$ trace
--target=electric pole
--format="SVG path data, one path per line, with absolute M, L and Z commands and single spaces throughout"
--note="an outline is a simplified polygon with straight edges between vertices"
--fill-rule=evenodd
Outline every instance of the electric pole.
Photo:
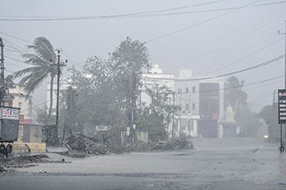
M 175 120 L 175 92 L 173 92 L 173 106 L 172 110 L 173 108 L 172 122 L 172 140 L 174 137 L 174 133 L 175 123 L 174 118 Z
M 280 33 L 280 31 L 278 31 L 279 36 L 280 35 L 284 35 L 285 39 L 284 54 L 285 52 L 284 56 L 285 64 L 284 73 L 285 77 L 284 75 L 285 79 L 284 77 L 284 87 L 286 90 L 286 20 L 285 22 L 285 29 L 284 33 Z
M 60 73 L 60 50 L 58 50 L 58 54 L 57 56 L 58 60 L 57 67 L 57 96 L 56 111 L 56 129 L 57 139 L 58 137 L 58 130 L 59 124 L 58 126 L 59 112 L 59 89 Z
M 2 39 L 3 38 L 0 38 L 0 42 L 1 54 L 1 63 L 0 68 L 1 70 L 0 83 L 1 88 L 5 87 L 4 86 L 4 45 Z
M 0 106 L 3 106 L 5 101 L 5 99 L 4 101 L 6 95 L 8 95 L 9 91 L 8 93 L 8 88 L 5 87 L 5 83 L 4 68 L 5 70 L 4 63 L 4 46 L 2 38 L 0 38 L 0 49 L 1 53 L 0 62 L 0 71 L 1 69 L 0 74 Z
M 56 132 L 57 144 L 58 142 L 58 136 L 59 120 L 59 96 L 60 88 L 59 90 L 60 82 L 60 75 L 61 73 L 60 66 L 67 66 L 64 64 L 60 64 L 61 60 L 60 59 L 61 55 L 60 54 L 60 50 L 57 50 L 58 53 L 57 58 L 58 58 L 57 60 L 57 64 L 54 65 L 57 66 L 57 97 L 56 112 Z M 67 59 L 66 62 L 67 64 Z
M 286 89 L 286 20 L 285 22 L 285 29 L 284 33 L 280 33 L 280 31 L 278 31 L 278 34 L 284 35 L 285 40 L 284 51 L 285 55 L 284 53 L 284 63 L 285 61 L 284 65 L 285 63 L 284 70 L 284 89 Z M 281 153 L 285 151 L 285 149 L 283 145 L 283 134 L 282 125 L 281 123 L 280 134 L 280 138 L 281 144 L 280 149 L 279 147 Z M 284 142 L 285 144 L 286 134 L 286 125 L 285 123 Z

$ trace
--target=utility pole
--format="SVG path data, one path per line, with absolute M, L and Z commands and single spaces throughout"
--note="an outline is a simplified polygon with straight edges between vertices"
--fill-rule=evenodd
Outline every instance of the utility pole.
M 284 89 L 286 89 L 286 20 L 285 22 L 285 29 L 284 33 L 280 33 L 280 31 L 278 31 L 278 34 L 284 35 L 285 40 L 284 51 L 285 55 L 284 53 L 284 63 L 285 61 L 284 65 L 285 63 L 284 70 Z M 282 124 L 281 123 L 281 127 L 280 131 L 281 137 L 280 136 L 281 143 L 280 152 L 283 152 L 285 150 L 283 144 L 283 135 L 281 134 L 283 134 L 282 130 L 283 132 L 282 128 Z M 286 134 L 286 125 L 285 123 L 284 142 L 285 144 Z
M 0 42 L 1 54 L 1 63 L 0 68 L 1 70 L 0 83 L 1 88 L 5 87 L 4 86 L 4 45 L 2 39 L 3 38 L 0 38 Z
M 0 71 L 1 69 L 0 78 L 0 106 L 3 106 L 4 104 L 4 99 L 6 95 L 8 95 L 9 91 L 8 93 L 8 88 L 5 87 L 5 83 L 4 68 L 5 70 L 4 63 L 4 46 L 2 38 L 0 38 L 0 49 L 1 53 L 0 62 Z
M 67 66 L 64 64 L 60 64 L 60 59 L 61 55 L 60 54 L 60 50 L 57 50 L 58 53 L 57 58 L 58 58 L 57 61 L 57 65 L 56 63 L 57 69 L 57 97 L 56 112 L 56 137 L 58 140 L 58 134 L 59 122 L 59 95 L 60 89 L 59 90 L 60 79 L 61 70 L 60 72 L 60 66 Z M 67 64 L 67 59 L 66 62 Z M 57 143 L 58 141 L 57 139 Z
M 284 33 L 280 33 L 280 31 L 278 31 L 279 36 L 280 35 L 284 35 L 285 39 L 285 43 L 284 52 L 285 53 L 284 56 L 285 63 L 284 74 L 285 74 L 284 78 L 285 76 L 284 81 L 284 87 L 286 90 L 286 20 L 285 23 L 285 32 Z
M 183 109 L 181 98 L 182 100 L 182 88 L 180 91 L 180 105 L 179 120 L 179 137 L 181 137 L 182 129 L 181 130 L 182 126 L 182 121 L 181 117 L 182 113 L 182 107 Z
M 57 134 L 56 138 L 58 139 L 58 130 L 59 124 L 58 126 L 59 114 L 59 89 L 60 73 L 60 50 L 58 50 L 58 54 L 57 56 L 58 60 L 57 67 L 57 96 L 56 111 L 56 136 Z
M 173 92 L 173 106 L 172 110 L 173 108 L 172 122 L 172 140 L 174 138 L 174 134 L 175 122 L 174 120 L 175 116 L 175 92 Z

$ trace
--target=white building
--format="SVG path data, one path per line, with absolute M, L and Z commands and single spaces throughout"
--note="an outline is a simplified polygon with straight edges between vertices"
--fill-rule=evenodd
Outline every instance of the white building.
M 183 134 L 192 136 L 215 137 L 222 137 L 222 131 L 219 126 L 220 122 L 224 120 L 224 113 L 225 109 L 224 102 L 224 79 L 211 78 L 202 80 L 198 79 L 192 77 L 192 70 L 181 70 L 179 76 L 180 77 L 175 79 L 175 104 L 181 108 L 179 115 L 179 125 L 177 130 L 177 134 Z
M 59 94 L 59 100 L 61 99 L 63 92 L 67 90 L 70 85 L 70 82 L 65 79 L 63 80 L 61 80 L 59 86 L 60 91 Z M 53 86 L 53 103 L 52 108 L 53 110 L 56 109 L 57 101 L 57 83 L 54 83 Z M 46 105 L 48 109 L 50 106 L 50 93 L 51 85 L 49 82 L 47 85 L 47 98 Z
M 27 93 L 23 90 L 17 85 L 15 85 L 15 88 L 11 88 L 9 89 L 9 93 L 13 98 L 12 100 L 8 100 L 5 104 L 5 106 L 8 106 L 20 108 L 20 123 L 23 124 L 34 123 L 33 119 L 34 119 L 32 111 L 32 97 L 30 96 L 29 95 L 26 99 Z
M 143 84 L 141 89 L 140 90 L 141 93 L 139 99 L 139 105 L 145 107 L 143 106 L 148 106 L 151 104 L 151 100 L 150 96 L 146 93 L 146 89 L 152 89 L 160 87 L 165 86 L 170 90 L 173 92 L 175 88 L 174 85 L 174 74 L 172 73 L 163 73 L 162 69 L 157 65 L 155 64 L 149 72 L 142 75 L 142 82 Z M 169 104 L 173 104 L 173 94 L 170 94 L 169 100 Z M 172 131 L 172 124 L 170 124 L 167 129 L 169 133 Z
M 140 100 L 141 105 L 145 106 L 149 106 L 147 105 L 151 104 L 151 98 L 147 95 L 146 90 L 147 88 L 151 89 L 156 87 L 165 85 L 169 90 L 174 91 L 174 74 L 170 73 L 171 74 L 165 73 L 163 73 L 161 68 L 158 67 L 160 66 L 155 64 L 149 72 L 142 75 L 142 82 L 143 84 L 141 90 L 140 88 L 141 94 Z M 170 98 L 172 98 L 171 95 Z

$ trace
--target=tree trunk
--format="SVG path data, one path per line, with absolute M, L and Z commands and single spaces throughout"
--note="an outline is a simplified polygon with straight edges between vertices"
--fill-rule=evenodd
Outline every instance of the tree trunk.
M 49 118 L 51 118 L 52 109 L 53 103 L 53 84 L 54 78 L 52 75 L 51 77 L 50 92 L 50 101 L 49 114 L 48 112 Z

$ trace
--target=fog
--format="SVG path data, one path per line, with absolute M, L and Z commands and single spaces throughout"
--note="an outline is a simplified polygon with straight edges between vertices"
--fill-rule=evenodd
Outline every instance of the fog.
M 260 0 L 254 1 L 245 0 L 237 1 L 231 0 L 209 1 L 189 1 L 185 0 L 171 1 L 156 0 L 118 1 L 113 0 L 107 1 L 96 1 L 92 0 L 76 1 L 64 0 L 60 1 L 14 0 L 8 1 L 0 0 L 0 36 L 4 39 L 5 51 L 5 73 L 9 74 L 26 67 L 20 54 L 27 51 L 26 46 L 32 43 L 35 38 L 43 36 L 50 40 L 54 47 L 63 51 L 62 58 L 70 60 L 67 68 L 74 66 L 80 69 L 88 57 L 95 56 L 105 58 L 108 53 L 113 51 L 127 36 L 145 43 L 149 51 L 151 63 L 160 65 L 164 72 L 178 74 L 179 69 L 191 69 L 194 77 L 211 76 L 217 76 L 247 68 L 273 59 L 284 54 L 284 35 L 280 35 L 285 32 L 285 15 L 286 1 L 265 1 Z M 263 67 L 239 73 L 235 75 L 246 84 L 257 83 L 243 88 L 248 94 L 248 102 L 254 109 L 259 110 L 262 106 L 272 103 L 273 90 L 284 87 L 283 78 L 274 79 L 263 83 L 258 82 L 284 75 L 284 59 Z M 46 101 L 34 95 L 35 103 Z M 64 75 L 70 75 L 66 71 Z

